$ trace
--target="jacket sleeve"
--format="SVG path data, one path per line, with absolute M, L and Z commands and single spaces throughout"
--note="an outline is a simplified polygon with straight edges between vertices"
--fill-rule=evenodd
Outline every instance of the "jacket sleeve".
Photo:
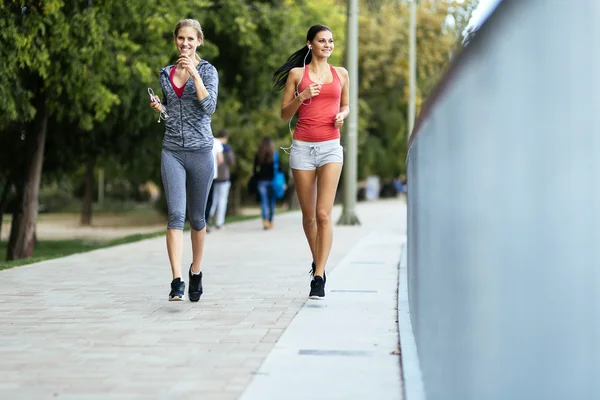
M 218 93 L 218 88 L 219 80 L 217 71 L 214 66 L 210 65 L 206 72 L 202 77 L 202 80 L 207 91 L 209 95 L 205 98 L 199 102 L 200 107 L 206 114 L 211 115 L 215 112 L 216 108 L 217 99 Z
M 162 97 L 160 98 L 161 102 L 164 106 L 167 106 L 167 98 L 165 90 L 165 85 L 169 83 L 167 82 L 165 82 L 164 78 L 162 74 L 163 73 L 159 73 L 159 83 L 161 87 L 161 95 Z

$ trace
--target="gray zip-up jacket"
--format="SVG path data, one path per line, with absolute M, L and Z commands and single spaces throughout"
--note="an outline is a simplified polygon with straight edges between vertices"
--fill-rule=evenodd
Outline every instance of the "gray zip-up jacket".
M 193 79 L 187 80 L 181 99 L 177 96 L 171 84 L 169 76 L 173 64 L 160 70 L 160 83 L 162 88 L 163 96 L 161 100 L 166 109 L 168 117 L 165 121 L 165 134 L 162 147 L 174 149 L 184 148 L 189 149 L 212 149 L 214 141 L 211 125 L 211 118 L 216 108 L 218 89 L 218 74 L 214 66 L 202 59 L 196 68 L 210 96 L 199 102 Z

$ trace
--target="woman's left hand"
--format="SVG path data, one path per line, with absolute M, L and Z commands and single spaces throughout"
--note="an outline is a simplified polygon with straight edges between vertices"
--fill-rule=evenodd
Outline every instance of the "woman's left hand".
M 188 71 L 189 74 L 193 76 L 197 74 L 197 71 L 192 60 L 189 57 L 185 55 L 180 55 L 180 56 L 177 61 L 177 64 L 178 68 L 182 68 Z
M 334 123 L 335 127 L 341 127 L 344 123 L 344 118 L 343 113 L 339 113 L 335 116 Z

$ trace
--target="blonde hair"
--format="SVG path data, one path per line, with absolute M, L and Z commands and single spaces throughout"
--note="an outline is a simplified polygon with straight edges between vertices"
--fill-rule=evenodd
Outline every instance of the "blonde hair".
M 193 28 L 197 31 L 198 37 L 201 45 L 204 41 L 204 37 L 202 29 L 200 24 L 197 20 L 191 19 L 184 19 L 180 21 L 179 21 L 176 26 L 174 32 L 174 34 L 175 38 L 178 34 L 180 29 L 184 27 L 189 27 Z

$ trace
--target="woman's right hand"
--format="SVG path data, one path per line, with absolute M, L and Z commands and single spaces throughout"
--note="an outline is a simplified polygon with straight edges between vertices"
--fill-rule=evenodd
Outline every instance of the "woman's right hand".
M 319 95 L 321 88 L 322 84 L 314 83 L 310 85 L 301 93 L 299 95 L 300 100 L 303 101 L 307 100 L 311 98 Z
M 161 112 L 162 110 L 162 105 L 158 96 L 154 96 L 156 100 L 151 102 L 150 105 L 150 106 L 153 110 L 157 112 Z

